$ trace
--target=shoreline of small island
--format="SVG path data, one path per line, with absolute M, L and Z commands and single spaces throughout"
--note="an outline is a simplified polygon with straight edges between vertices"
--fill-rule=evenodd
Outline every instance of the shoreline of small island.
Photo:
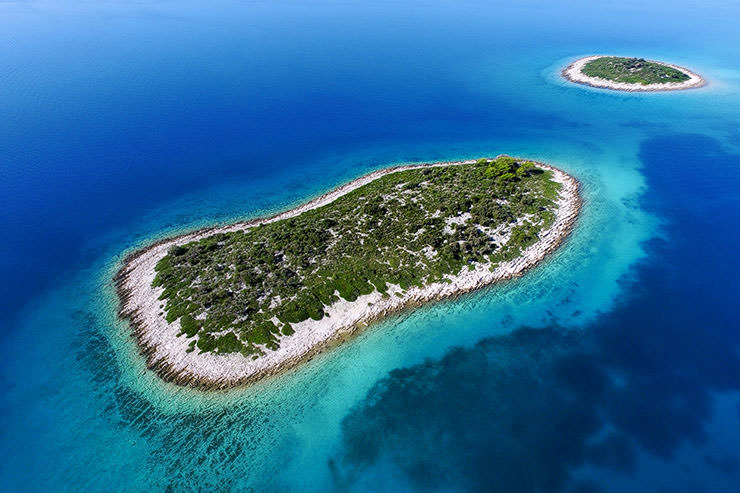
M 578 59 L 570 64 L 561 71 L 561 76 L 571 82 L 596 88 L 627 92 L 660 92 L 675 91 L 699 88 L 704 86 L 708 83 L 704 78 L 692 71 L 684 67 L 664 62 L 652 60 L 645 60 L 648 62 L 657 64 L 672 68 L 681 72 L 688 76 L 689 80 L 676 83 L 648 84 L 615 82 L 603 78 L 593 77 L 583 74 L 582 69 L 587 63 L 600 58 L 611 57 L 611 55 L 593 55 Z
M 536 161 L 536 167 L 553 172 L 553 180 L 561 184 L 554 223 L 515 259 L 501 263 L 491 270 L 488 263 L 477 265 L 474 270 L 464 269 L 447 283 L 437 282 L 421 287 L 390 291 L 393 296 L 383 298 L 377 291 L 351 302 L 342 299 L 328 308 L 326 317 L 318 321 L 309 320 L 301 323 L 312 324 L 312 330 L 298 330 L 278 349 L 256 360 L 247 359 L 240 354 L 220 354 L 187 352 L 188 342 L 161 314 L 159 298 L 160 289 L 151 286 L 155 276 L 155 266 L 172 246 L 201 239 L 215 234 L 247 229 L 263 224 L 296 216 L 308 210 L 323 206 L 352 191 L 385 175 L 414 168 L 449 166 L 475 163 L 475 160 L 396 166 L 369 173 L 294 208 L 265 218 L 206 228 L 161 240 L 127 255 L 114 279 L 119 301 L 118 317 L 128 321 L 141 354 L 145 357 L 147 367 L 165 381 L 204 390 L 220 390 L 246 385 L 290 369 L 337 342 L 344 340 L 371 323 L 429 301 L 449 299 L 494 283 L 518 277 L 538 264 L 562 243 L 572 230 L 582 205 L 579 181 L 559 169 Z

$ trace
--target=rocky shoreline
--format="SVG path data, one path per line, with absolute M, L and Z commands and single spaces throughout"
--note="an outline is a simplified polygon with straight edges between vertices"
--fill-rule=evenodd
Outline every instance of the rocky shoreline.
M 658 61 L 650 60 L 646 61 L 656 63 L 673 68 L 682 72 L 691 78 L 683 82 L 644 85 L 637 83 L 624 83 L 616 82 L 601 78 L 588 76 L 582 73 L 582 69 L 588 62 L 610 55 L 597 55 L 582 58 L 575 61 L 562 70 L 561 75 L 568 80 L 572 82 L 598 88 L 629 92 L 655 92 L 683 90 L 697 88 L 706 85 L 706 80 L 697 74 L 683 67 Z
M 128 255 L 114 279 L 120 303 L 118 317 L 129 321 L 133 335 L 149 368 L 167 382 L 207 390 L 217 390 L 248 384 L 291 368 L 336 342 L 341 341 L 372 322 L 428 301 L 451 298 L 498 281 L 518 277 L 541 261 L 549 253 L 559 246 L 572 230 L 581 207 L 578 181 L 560 170 L 539 162 L 536 166 L 553 171 L 553 179 L 562 184 L 555 221 L 548 230 L 541 232 L 539 241 L 529 247 L 516 259 L 501 263 L 491 271 L 488 264 L 479 264 L 472 272 L 465 268 L 456 276 L 450 276 L 450 283 L 437 282 L 421 288 L 411 288 L 405 291 L 392 285 L 387 298 L 376 292 L 362 296 L 352 303 L 342 299 L 326 309 L 327 316 L 319 321 L 307 320 L 294 326 L 295 334 L 281 339 L 280 348 L 252 361 L 238 353 L 222 355 L 210 353 L 186 352 L 189 340 L 180 334 L 179 320 L 169 325 L 161 314 L 159 296 L 163 289 L 151 287 L 155 274 L 154 267 L 173 245 L 187 243 L 213 234 L 248 228 L 264 223 L 295 216 L 307 210 L 322 206 L 353 190 L 387 174 L 418 167 L 451 166 L 474 162 L 461 161 L 394 167 L 367 174 L 295 208 L 269 217 L 225 226 L 208 228 L 162 240 Z

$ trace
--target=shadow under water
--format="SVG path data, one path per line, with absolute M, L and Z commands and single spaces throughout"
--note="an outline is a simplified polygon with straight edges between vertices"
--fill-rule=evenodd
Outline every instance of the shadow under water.
M 714 139 L 693 135 L 671 135 L 645 141 L 640 151 L 648 186 L 643 205 L 665 220 L 665 238 L 650 240 L 648 257 L 625 282 L 624 297 L 615 309 L 580 331 L 554 326 L 541 329 L 521 328 L 507 335 L 482 340 L 472 348 L 456 348 L 440 359 L 394 371 L 376 384 L 342 421 L 342 448 L 328 463 L 338 489 L 356 489 L 388 475 L 389 467 L 413 489 L 448 489 L 476 491 L 600 491 L 604 485 L 596 480 L 580 480 L 577 469 L 587 467 L 631 474 L 644 453 L 670 462 L 683 445 L 700 446 L 709 440 L 706 427 L 713 414 L 713 393 L 740 389 L 740 320 L 736 306 L 740 296 L 738 245 L 740 241 L 740 155 L 727 154 Z M 737 478 L 737 457 L 707 458 L 706 464 Z

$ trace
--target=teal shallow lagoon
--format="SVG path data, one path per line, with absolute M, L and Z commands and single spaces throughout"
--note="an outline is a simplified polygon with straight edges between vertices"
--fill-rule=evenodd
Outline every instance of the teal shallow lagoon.
M 647 6 L 628 33 L 610 20 L 575 34 L 563 24 L 576 11 L 598 18 L 631 18 L 635 12 L 612 7 L 558 6 L 559 12 L 437 3 L 425 9 L 321 5 L 310 13 L 300 7 L 225 4 L 221 13 L 196 3 L 184 10 L 160 5 L 64 8 L 62 27 L 55 27 L 47 11 L 29 12 L 18 4 L 4 5 L 2 59 L 9 68 L 2 76 L 2 196 L 6 210 L 3 272 L 13 276 L 24 301 L 8 304 L 3 321 L 2 483 L 6 489 L 177 489 L 336 490 L 481 489 L 494 478 L 503 490 L 530 476 L 558 490 L 586 483 L 614 491 L 700 484 L 715 490 L 732 488 L 737 396 L 736 361 L 726 354 L 738 345 L 730 302 L 738 288 L 727 279 L 739 269 L 729 252 L 737 240 L 738 133 L 739 66 L 732 32 L 739 13 L 718 5 L 696 12 L 691 5 L 678 5 L 671 15 Z M 449 160 L 503 153 L 526 156 L 558 166 L 581 179 L 586 207 L 568 244 L 522 279 L 387 320 L 286 375 L 228 393 L 205 394 L 164 384 L 146 371 L 124 325 L 116 321 L 112 276 L 126 252 L 171 233 L 285 209 L 366 172 L 398 163 Z M 514 450 L 516 441 L 541 452 L 547 437 L 500 435 L 499 440 L 520 463 L 549 464 L 548 474 L 534 468 L 506 480 L 468 473 L 453 484 L 420 482 L 415 470 L 428 471 L 418 438 L 439 423 L 462 423 L 489 437 L 510 417 L 478 393 L 458 392 L 465 414 L 453 402 L 443 405 L 447 389 L 423 370 L 425 364 L 442 377 L 460 371 L 503 405 L 546 402 L 558 417 L 573 414 L 567 399 L 556 400 L 527 383 L 530 375 L 573 392 L 561 369 L 577 349 L 588 364 L 582 375 L 608 373 L 622 388 L 594 385 L 581 391 L 581 400 L 609 415 L 603 429 L 620 431 L 608 460 L 592 451 L 563 464 L 544 451 L 537 460 Z M 591 52 L 635 52 L 689 66 L 708 76 L 711 84 L 701 91 L 655 95 L 622 95 L 562 84 L 556 73 L 567 61 Z M 454 470 L 462 443 L 487 471 L 496 448 L 465 440 L 462 431 L 449 426 L 446 455 L 438 466 Z M 390 408 L 386 394 L 407 403 L 397 381 L 425 389 L 438 414 L 410 398 L 406 407 Z M 540 391 L 527 400 L 483 385 L 505 383 L 506 374 L 514 374 L 522 392 Z M 638 411 L 602 406 L 599 395 L 613 395 L 630 404 L 626 391 L 642 403 Z M 562 431 L 573 443 L 598 442 L 602 428 Z M 499 347 L 494 367 L 466 367 L 461 358 L 492 354 Z M 535 407 L 522 428 L 543 431 L 549 423 Z M 357 457 L 352 437 L 361 435 L 377 456 Z M 699 26 L 689 43 L 674 36 L 690 24 Z M 83 56 L 85 41 L 102 36 L 103 42 Z M 492 417 L 484 428 L 472 410 L 480 408 Z M 484 21 L 503 25 L 499 32 L 476 28 Z M 522 327 L 534 327 L 543 339 L 523 337 Z M 705 238 L 722 262 L 703 255 Z M 511 34 L 533 28 L 527 43 Z M 34 43 L 19 51 L 21 37 L 31 34 Z M 520 362 L 537 353 L 543 367 Z M 698 361 L 717 362 L 717 373 L 702 367 Z M 479 341 L 492 338 L 492 346 L 476 351 Z M 38 231 L 47 232 L 43 249 L 35 238 Z M 654 30 L 656 12 L 665 21 Z
M 586 206 L 578 227 L 566 247 L 522 279 L 488 289 L 454 302 L 440 303 L 371 327 L 358 338 L 319 357 L 290 374 L 244 389 L 221 394 L 204 394 L 162 383 L 157 377 L 144 371 L 143 359 L 138 356 L 126 324 L 115 321 L 116 301 L 111 279 L 121 252 L 103 252 L 106 260 L 60 288 L 44 305 L 57 307 L 26 321 L 25 326 L 66 326 L 73 332 L 82 331 L 73 342 L 87 341 L 88 346 L 68 350 L 78 355 L 66 364 L 53 356 L 59 347 L 51 341 L 44 357 L 62 368 L 43 368 L 39 377 L 61 402 L 53 404 L 63 408 L 69 388 L 68 377 L 77 373 L 82 394 L 98 394 L 104 403 L 111 393 L 118 394 L 117 403 L 129 408 L 123 421 L 144 422 L 158 440 L 175 440 L 171 453 L 179 455 L 188 441 L 185 456 L 196 460 L 212 440 L 234 441 L 233 447 L 254 447 L 254 456 L 235 455 L 234 471 L 266 471 L 287 461 L 295 465 L 295 478 L 329 486 L 332 481 L 327 468 L 309 480 L 299 471 L 337 446 L 339 418 L 381 377 L 398 366 L 418 363 L 429 357 L 440 357 L 453 346 L 470 346 L 482 337 L 508 332 L 519 325 L 542 326 L 561 319 L 577 326 L 591 319 L 600 310 L 607 309 L 619 288 L 617 281 L 631 262 L 643 255 L 638 242 L 645 237 L 649 220 L 634 222 L 619 231 L 620 238 L 634 237 L 630 248 L 598 241 L 598 232 L 611 228 L 607 220 L 617 214 L 636 215 L 626 206 L 604 200 L 604 184 L 591 177 L 594 171 L 586 169 L 577 175 L 583 180 Z M 82 452 L 86 467 L 79 470 L 76 463 L 63 475 L 88 473 L 90 468 L 101 468 L 101 455 L 96 452 L 101 435 L 87 428 L 103 410 L 98 406 L 82 405 L 89 417 L 79 420 L 77 404 L 72 408 L 81 429 L 68 429 L 72 436 L 59 438 L 55 427 L 45 430 L 62 443 L 73 441 Z M 126 443 L 135 457 L 149 458 L 151 454 L 164 452 L 134 433 Z M 232 437 L 224 436 L 236 421 L 244 426 L 269 416 L 269 426 L 250 427 Z M 109 456 L 112 463 L 104 466 L 128 478 L 131 473 L 115 454 Z M 151 469 L 130 477 L 132 486 L 151 479 Z M 641 182 L 638 178 L 628 191 L 611 190 L 616 196 L 632 195 L 638 192 Z M 289 440 L 294 444 L 275 456 L 275 440 Z M 225 195 L 208 191 L 190 204 Z M 204 467 L 198 481 L 205 481 L 213 464 Z M 576 304 L 582 312 L 575 317 L 571 298 L 583 299 Z M 235 485 L 252 485 L 250 478 L 239 478 Z M 185 416 L 189 416 L 190 432 L 182 428 Z M 628 172 L 625 180 L 614 181 L 623 187 L 630 182 Z M 111 439 L 124 441 L 128 431 Z M 69 314 L 70 294 L 76 311 Z M 568 169 L 574 160 L 558 164 Z M 281 436 L 286 428 L 292 430 L 289 437 Z M 264 463 L 255 463 L 255 457 L 263 457 Z M 592 258 L 600 249 L 604 257 Z M 107 419 L 98 425 L 106 428 Z M 106 340 L 113 349 L 104 348 Z M 25 380 L 32 377 L 24 370 Z M 29 345 L 19 340 L 19 347 Z M 165 470 L 162 477 L 172 477 Z M 79 443 L 86 438 L 90 445 Z

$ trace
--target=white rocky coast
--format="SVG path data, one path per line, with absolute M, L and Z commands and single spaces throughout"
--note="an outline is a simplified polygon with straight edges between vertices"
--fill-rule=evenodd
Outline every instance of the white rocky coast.
M 223 354 L 187 352 L 189 339 L 180 334 L 179 320 L 168 324 L 160 310 L 162 288 L 152 287 L 156 264 L 173 245 L 182 244 L 214 234 L 253 227 L 259 224 L 295 216 L 307 210 L 324 205 L 351 191 L 384 175 L 415 167 L 403 166 L 383 170 L 368 174 L 296 208 L 269 218 L 198 231 L 162 241 L 129 255 L 115 278 L 121 303 L 119 315 L 130 321 L 134 335 L 150 368 L 167 381 L 207 389 L 220 389 L 250 383 L 266 376 L 278 373 L 312 356 L 332 342 L 344 338 L 373 321 L 394 312 L 432 300 L 443 299 L 474 290 L 497 281 L 514 278 L 535 265 L 560 244 L 572 229 L 580 209 L 579 184 L 573 177 L 551 166 L 537 163 L 538 167 L 552 171 L 554 180 L 562 184 L 554 224 L 539 235 L 539 241 L 526 249 L 517 259 L 497 265 L 493 270 L 491 264 L 476 264 L 474 271 L 464 267 L 456 276 L 448 276 L 449 282 L 437 282 L 421 288 L 411 288 L 404 291 L 393 285 L 385 298 L 377 291 L 351 302 L 342 299 L 325 309 L 327 316 L 318 321 L 310 319 L 294 325 L 295 334 L 281 338 L 279 348 L 256 359 L 247 358 L 239 353 Z M 473 161 L 423 164 L 422 166 L 455 166 Z

